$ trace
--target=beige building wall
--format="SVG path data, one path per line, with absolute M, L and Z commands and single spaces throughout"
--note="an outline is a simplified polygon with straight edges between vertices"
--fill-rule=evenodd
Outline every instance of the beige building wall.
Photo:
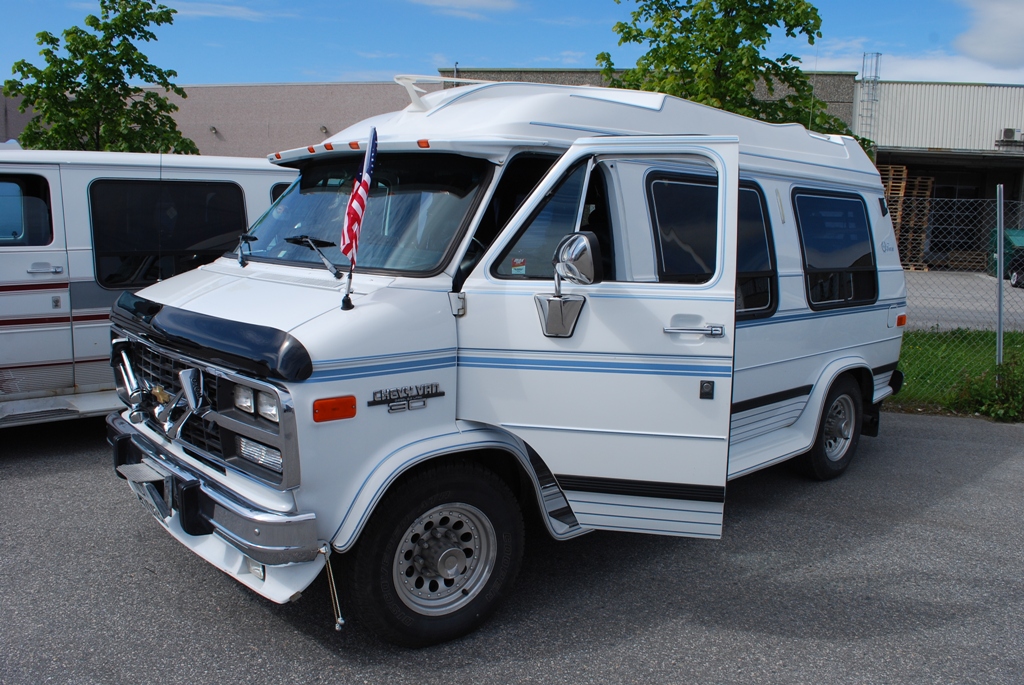
M 367 117 L 402 109 L 411 102 L 403 86 L 392 83 L 376 83 L 260 84 L 248 85 L 184 85 L 187 99 L 172 95 L 168 98 L 180 108 L 175 117 L 182 134 L 194 141 L 202 154 L 252 157 L 265 156 L 277 151 L 314 144 Z M 439 87 L 427 85 L 425 89 L 430 90 Z
M 21 97 L 8 97 L 0 93 L 0 143 L 8 140 L 17 138 L 33 116 L 32 109 L 22 114 L 18 109 L 21 102 Z
M 182 134 L 194 141 L 203 155 L 262 157 L 277 151 L 314 144 L 365 118 L 406 108 L 410 101 L 404 87 L 392 82 L 370 83 L 257 84 L 219 85 L 183 85 L 188 97 L 168 96 L 180 108 L 175 117 Z M 568 85 L 604 85 L 599 69 L 460 69 L 458 76 L 480 80 L 538 82 Z M 855 73 L 818 73 L 810 74 L 817 94 L 829 103 L 829 111 L 852 123 Z M 16 101 L 4 98 L 1 123 L 4 140 L 18 136 L 32 113 L 18 114 Z M 419 84 L 426 91 L 439 89 L 441 84 Z M 440 76 L 452 76 L 453 70 L 441 69 Z
M 458 77 L 462 78 L 489 81 L 540 83 L 563 85 L 592 86 L 604 86 L 605 82 L 599 69 L 512 69 L 490 68 L 458 68 Z M 453 77 L 455 69 L 438 69 L 439 74 L 446 77 Z

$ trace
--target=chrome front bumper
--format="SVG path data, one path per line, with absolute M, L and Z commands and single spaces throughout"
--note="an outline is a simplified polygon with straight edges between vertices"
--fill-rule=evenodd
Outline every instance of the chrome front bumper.
M 113 461 L 118 476 L 127 480 L 147 509 L 169 529 L 179 529 L 189 536 L 216 536 L 247 557 L 261 564 L 278 565 L 312 561 L 317 557 L 323 544 L 317 538 L 315 513 L 283 513 L 262 509 L 240 498 L 195 470 L 141 432 L 116 412 L 107 416 L 108 440 L 113 448 Z

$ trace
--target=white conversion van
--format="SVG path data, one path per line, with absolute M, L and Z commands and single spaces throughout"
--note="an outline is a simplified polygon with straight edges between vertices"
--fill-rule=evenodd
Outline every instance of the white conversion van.
M 276 603 L 295 600 L 327 564 L 331 590 L 337 569 L 345 611 L 382 637 L 406 645 L 427 645 L 471 631 L 493 608 L 515 579 L 524 546 L 523 511 L 535 510 L 557 540 L 599 530 L 719 538 L 728 480 L 795 456 L 817 478 L 835 477 L 848 466 L 861 436 L 878 433 L 880 403 L 901 386 L 897 368 L 906 308 L 905 283 L 878 173 L 852 138 L 814 134 L 797 125 L 770 125 L 657 93 L 517 83 L 474 84 L 420 96 L 407 78 L 412 100 L 406 109 L 359 123 L 320 144 L 272 155 L 273 162 L 300 170 L 300 178 L 252 230 L 248 249 L 119 299 L 113 312 L 114 360 L 126 409 L 107 418 L 117 471 L 172 536 L 222 571 Z M 342 307 L 348 261 L 337 247 L 353 178 L 362 166 L 372 126 L 380 138 L 357 256 L 351 308 Z
M 296 177 L 293 170 L 276 167 L 261 159 L 97 152 L 34 151 L 0 149 L 0 427 L 103 414 L 120 407 L 109 362 L 109 308 L 123 291 L 138 289 L 210 261 L 237 246 L 240 235 Z

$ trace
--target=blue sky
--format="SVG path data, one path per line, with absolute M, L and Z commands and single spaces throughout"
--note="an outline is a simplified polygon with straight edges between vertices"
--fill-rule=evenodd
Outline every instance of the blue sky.
M 612 25 L 627 18 L 635 3 L 626 0 L 484 0 L 221 0 L 214 2 L 167 0 L 163 3 L 178 10 L 174 24 L 157 29 L 158 40 L 142 49 L 159 67 L 176 69 L 180 85 L 197 84 L 359 81 L 384 81 L 400 73 L 433 74 L 441 66 L 532 68 L 592 68 L 597 52 L 610 51 L 617 66 L 631 66 L 642 51 L 634 46 L 619 47 Z M 881 52 L 881 79 L 1024 84 L 1024 0 L 817 0 L 824 35 L 814 46 L 787 40 L 772 41 L 767 51 L 774 56 L 789 51 L 802 57 L 806 69 L 860 71 L 864 51 Z M 3 0 L 0 4 L 3 39 L 0 43 L 0 77 L 6 78 L 14 61 L 23 58 L 41 66 L 34 34 L 45 29 L 56 34 L 99 10 L 97 0 Z

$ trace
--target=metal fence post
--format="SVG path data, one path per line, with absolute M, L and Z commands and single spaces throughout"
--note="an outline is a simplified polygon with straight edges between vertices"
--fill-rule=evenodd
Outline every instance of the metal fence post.
M 1003 283 L 1005 274 L 1004 255 L 1004 189 L 1003 184 L 997 184 L 996 189 L 997 217 L 997 244 L 996 263 L 997 302 L 996 366 L 1002 365 L 1003 361 Z

